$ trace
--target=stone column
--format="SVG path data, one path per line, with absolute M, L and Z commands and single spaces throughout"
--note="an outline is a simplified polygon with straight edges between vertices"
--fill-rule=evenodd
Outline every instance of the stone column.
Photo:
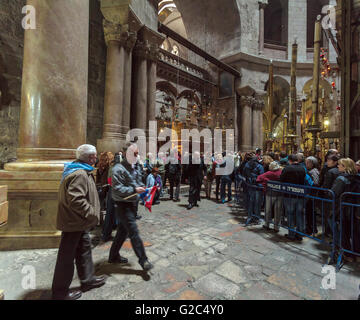
M 264 145 L 264 140 L 263 121 L 263 111 L 265 107 L 265 103 L 263 99 L 264 98 L 259 98 L 259 100 L 257 102 L 257 112 L 259 129 L 259 142 L 258 140 L 259 147 L 263 149 Z
M 265 14 L 264 12 L 267 5 L 267 0 L 261 0 L 263 1 L 259 1 L 259 53 L 261 56 L 264 52 L 264 43 L 265 25 Z
M 253 125 L 252 116 L 252 98 L 243 96 L 240 98 L 241 112 L 241 144 L 240 149 L 243 153 L 244 152 L 252 151 L 253 148 L 252 143 L 252 123 Z
M 147 89 L 147 129 L 149 129 L 148 126 L 149 121 L 155 121 L 155 117 L 156 95 L 156 91 L 157 69 L 158 51 L 158 47 L 156 46 L 151 46 L 148 58 L 148 62 L 147 69 L 148 67 Z
M 50 0 L 28 0 L 27 4 L 33 6 L 36 11 L 36 29 L 25 30 L 20 126 L 19 131 L 19 147 L 17 151 L 18 162 L 7 164 L 4 171 L 0 171 L 0 185 L 8 185 L 9 212 L 7 225 L 0 228 L 0 249 L 57 248 L 61 234 L 56 229 L 56 220 L 58 200 L 58 191 L 65 160 L 75 159 L 75 149 L 86 141 L 88 78 L 89 14 L 89 2 L 81 0 L 66 1 Z
M 147 57 L 149 53 L 149 45 L 145 42 L 138 41 L 135 46 L 134 53 L 133 73 L 134 79 L 133 78 L 132 101 L 132 112 L 134 116 L 133 121 L 133 128 L 141 129 L 146 131 L 147 127 L 147 100 L 148 96 L 147 92 L 148 90 L 147 61 Z
M 124 54 L 125 54 L 124 63 L 125 64 L 124 69 L 124 97 L 123 106 L 122 131 L 123 134 L 125 137 L 130 128 L 131 114 L 131 99 L 132 77 L 132 68 L 133 56 L 132 52 L 136 41 L 136 34 L 133 32 L 126 43 Z
M 74 158 L 76 148 L 86 142 L 87 108 L 89 24 L 89 5 L 88 1 L 77 0 L 64 3 L 56 0 L 28 0 L 27 4 L 33 6 L 36 11 L 36 30 L 25 30 L 21 109 L 19 135 L 19 145 L 16 156 L 20 160 L 46 160 L 69 159 Z
M 260 144 L 260 136 L 262 129 L 261 127 L 260 129 L 259 109 L 259 106 L 257 102 L 255 101 L 253 101 L 252 108 L 252 140 L 253 150 L 257 149 L 255 148 L 260 148 L 262 147 Z
M 126 139 L 126 134 L 129 128 L 128 123 L 129 112 L 128 110 L 130 97 L 128 85 L 131 81 L 130 75 L 126 73 L 132 71 L 128 69 L 128 64 L 132 62 L 129 59 L 129 51 L 131 51 L 135 37 L 133 33 L 128 32 L 128 25 L 115 24 L 108 21 L 104 20 L 105 39 L 108 47 L 105 91 L 104 116 L 104 120 L 103 139 L 98 140 L 98 146 L 99 152 L 107 151 L 118 152 L 122 149 Z M 127 117 L 124 119 L 124 114 Z

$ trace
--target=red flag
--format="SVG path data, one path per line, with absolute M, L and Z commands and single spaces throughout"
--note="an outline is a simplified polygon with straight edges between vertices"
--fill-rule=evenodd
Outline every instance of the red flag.
M 157 191 L 157 186 L 155 186 L 151 189 L 150 194 L 147 200 L 146 199 L 145 207 L 150 211 L 148 212 L 152 212 L 151 209 L 155 195 Z

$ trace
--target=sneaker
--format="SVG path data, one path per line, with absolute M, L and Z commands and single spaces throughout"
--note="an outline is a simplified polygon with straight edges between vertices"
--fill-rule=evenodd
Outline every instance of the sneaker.
M 153 269 L 153 265 L 147 260 L 146 261 L 140 264 L 144 271 L 146 271 L 146 272 L 152 269 Z

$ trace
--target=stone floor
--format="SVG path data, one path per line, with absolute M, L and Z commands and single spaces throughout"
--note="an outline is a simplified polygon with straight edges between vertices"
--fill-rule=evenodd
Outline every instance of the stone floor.
M 359 294 L 360 274 L 359 264 L 347 264 L 336 275 L 336 290 L 322 288 L 322 280 L 326 274 L 322 272 L 322 267 L 328 256 L 328 249 L 307 238 L 301 243 L 288 242 L 284 235 L 286 230 L 281 230 L 280 234 L 265 231 L 261 226 L 244 227 L 245 213 L 234 205 L 220 204 L 204 199 L 200 203 L 200 207 L 187 212 L 186 208 L 187 200 L 183 197 L 181 202 L 162 201 L 160 205 L 154 206 L 152 213 L 144 212 L 144 208 L 140 206 L 140 213 L 143 217 L 138 223 L 148 256 L 155 268 L 148 273 L 143 272 L 131 247 L 130 242 L 126 242 L 121 254 L 129 259 L 129 265 L 111 265 L 106 262 L 111 243 L 99 243 L 95 230 L 93 256 L 97 274 L 107 274 L 108 278 L 105 286 L 83 294 L 83 300 L 101 300 L 105 299 L 118 300 L 130 299 L 137 300 L 178 299 L 182 300 L 213 299 L 264 299 L 268 300 L 327 299 L 357 299 Z M 22 299 L 49 299 L 51 285 L 57 250 L 40 250 L 0 252 L 0 289 L 5 290 L 5 300 Z M 36 289 L 23 290 L 22 283 L 26 283 L 26 270 L 25 266 L 34 266 L 36 273 Z M 75 288 L 80 285 L 76 274 L 71 287 Z

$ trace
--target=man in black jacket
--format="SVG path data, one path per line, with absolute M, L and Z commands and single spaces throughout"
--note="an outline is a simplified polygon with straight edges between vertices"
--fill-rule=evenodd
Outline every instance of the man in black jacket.
M 189 163 L 186 167 L 186 178 L 189 179 L 190 184 L 189 197 L 189 204 L 187 208 L 190 211 L 194 206 L 198 206 L 197 203 L 200 197 L 200 191 L 202 183 L 203 178 L 206 173 L 206 167 L 204 161 L 199 152 L 195 152 L 189 159 Z
M 176 202 L 180 201 L 179 197 L 180 193 L 180 187 L 182 170 L 182 166 L 180 162 L 180 157 L 176 148 L 170 152 L 172 153 L 171 154 L 169 160 L 168 169 L 169 171 L 168 176 L 170 184 L 170 191 L 169 189 L 170 196 L 170 200 L 174 200 Z M 174 196 L 174 186 L 175 188 L 175 199 Z
M 129 237 L 134 251 L 143 270 L 148 271 L 153 268 L 153 265 L 149 262 L 145 252 L 144 244 L 140 237 L 138 228 L 136 222 L 136 216 L 138 196 L 146 190 L 142 180 L 142 174 L 137 165 L 138 147 L 134 144 L 129 144 L 127 155 L 123 161 L 113 167 L 112 174 L 112 197 L 115 203 L 115 211 L 119 222 L 116 235 L 109 253 L 109 263 L 126 263 L 128 262 L 126 258 L 120 256 L 119 252 L 127 237 Z
M 295 219 L 296 221 L 296 231 L 303 233 L 305 222 L 304 224 L 305 217 L 303 211 L 303 198 L 297 198 L 296 196 L 288 195 L 284 195 L 284 202 L 285 212 L 287 216 L 289 232 L 287 236 L 290 240 L 302 240 L 302 236 L 298 235 L 293 231 L 289 229 L 295 229 Z M 288 166 L 284 168 L 280 177 L 280 182 L 285 183 L 299 185 L 304 185 L 305 181 L 306 173 L 305 169 L 298 161 L 298 156 L 294 154 L 288 157 L 289 162 Z

